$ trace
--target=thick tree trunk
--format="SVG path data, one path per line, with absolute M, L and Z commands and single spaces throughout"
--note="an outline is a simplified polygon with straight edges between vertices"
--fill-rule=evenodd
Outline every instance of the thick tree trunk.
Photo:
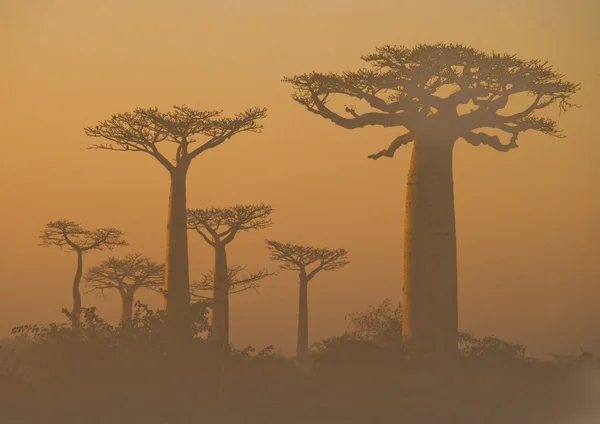
M 188 250 L 186 204 L 186 182 L 187 166 L 171 171 L 171 180 L 168 213 L 166 258 L 165 277 L 165 288 L 167 292 L 165 303 L 167 314 L 167 323 L 173 336 L 186 338 L 190 336 L 191 329 L 190 308 Z
M 452 165 L 452 158 L 454 141 L 434 138 L 415 139 L 408 178 L 406 198 L 403 309 L 403 334 L 408 340 L 410 348 L 415 357 L 439 361 L 453 358 L 457 352 L 458 315 L 457 274 L 457 256 Z
M 133 315 L 133 311 L 134 293 L 127 293 L 122 300 L 122 316 L 121 320 L 124 327 L 127 326 L 131 323 Z
M 82 266 L 83 254 L 81 250 L 77 250 L 77 267 L 76 272 L 74 278 L 72 290 L 73 302 L 73 307 L 71 315 L 71 325 L 73 333 L 79 332 L 80 328 L 81 312 L 81 294 L 79 289 L 82 276 Z
M 229 283 L 226 252 L 225 245 L 218 243 L 215 247 L 214 293 L 213 296 L 214 301 L 212 317 L 211 334 L 211 339 L 219 344 L 223 348 L 229 347 Z
M 299 363 L 303 363 L 307 360 L 309 352 L 308 337 L 308 282 L 306 278 L 300 277 L 299 300 L 298 328 L 297 337 L 297 343 L 296 358 Z

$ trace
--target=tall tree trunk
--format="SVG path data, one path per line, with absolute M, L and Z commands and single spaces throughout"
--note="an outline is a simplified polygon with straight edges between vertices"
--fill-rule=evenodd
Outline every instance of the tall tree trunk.
M 132 320 L 133 315 L 133 311 L 134 293 L 132 292 L 127 292 L 125 296 L 123 297 L 122 302 L 122 317 L 121 319 L 123 327 L 130 325 Z
M 81 314 L 81 294 L 79 289 L 82 276 L 82 266 L 83 252 L 80 250 L 76 250 L 77 256 L 77 267 L 76 272 L 74 278 L 72 290 L 73 302 L 73 308 L 71 314 L 71 323 L 72 331 L 75 333 L 79 332 L 80 328 Z
M 189 274 L 186 205 L 186 181 L 187 167 L 183 166 L 171 171 L 171 180 L 168 213 L 166 258 L 165 275 L 165 288 L 167 292 L 165 303 L 167 314 L 167 322 L 173 336 L 185 338 L 190 337 L 191 331 Z
M 408 340 L 414 356 L 424 359 L 443 360 L 453 358 L 457 352 L 458 315 L 457 274 L 457 256 L 452 165 L 452 158 L 454 141 L 435 138 L 415 139 L 408 178 L 406 200 L 404 259 L 403 322 L 403 334 Z
M 302 276 L 300 277 L 299 300 L 298 329 L 297 336 L 297 346 L 296 355 L 298 363 L 304 363 L 308 357 L 309 350 L 308 339 L 308 280 Z
M 218 242 L 215 248 L 214 292 L 213 297 L 214 301 L 212 317 L 211 332 L 211 339 L 219 344 L 222 348 L 226 348 L 229 344 L 229 282 L 227 264 L 227 259 L 225 245 Z

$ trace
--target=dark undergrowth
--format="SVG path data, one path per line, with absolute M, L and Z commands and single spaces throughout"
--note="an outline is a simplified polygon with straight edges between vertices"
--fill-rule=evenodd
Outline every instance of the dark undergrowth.
M 226 356 L 220 355 L 206 339 L 208 320 L 206 305 L 197 306 L 195 338 L 175 351 L 165 340 L 163 313 L 138 304 L 134 319 L 129 327 L 113 326 L 101 319 L 93 308 L 84 310 L 80 335 L 75 338 L 70 330 L 68 313 L 65 323 L 46 326 L 26 326 L 15 328 L 13 339 L 4 341 L 0 350 L 0 424 L 37 423 L 77 424 L 276 423 L 396 423 L 435 424 L 439 423 L 492 424 L 499 423 L 566 424 L 581 413 L 589 401 L 583 377 L 592 373 L 596 362 L 589 356 L 557 357 L 552 361 L 539 361 L 526 357 L 526 347 L 490 337 L 479 339 L 463 333 L 460 338 L 460 357 L 453 366 L 420 365 L 408 358 L 400 334 L 399 308 L 387 301 L 376 307 L 350 317 L 350 329 L 343 335 L 318 342 L 314 345 L 310 366 L 298 368 L 292 359 L 277 354 L 271 345 L 261 350 L 232 348 Z

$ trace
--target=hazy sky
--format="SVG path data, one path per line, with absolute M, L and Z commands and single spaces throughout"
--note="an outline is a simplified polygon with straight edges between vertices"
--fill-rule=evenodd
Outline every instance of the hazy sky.
M 84 135 L 83 128 L 116 112 L 130 111 L 137 106 L 170 107 L 173 103 L 234 113 L 253 106 L 267 106 L 269 113 L 263 134 L 244 134 L 199 157 L 193 164 L 188 181 L 188 207 L 200 207 L 265 202 L 275 207 L 273 228 L 241 235 L 229 248 L 230 261 L 253 268 L 273 267 L 262 244 L 265 238 L 349 249 L 352 264 L 338 273 L 321 273 L 309 288 L 311 341 L 343 331 L 345 315 L 387 298 L 400 299 L 402 283 L 402 241 L 405 184 L 410 150 L 405 147 L 391 160 L 370 161 L 365 157 L 386 147 L 403 129 L 384 130 L 375 128 L 348 131 L 307 112 L 290 99 L 291 87 L 281 82 L 282 77 L 313 70 L 338 71 L 362 67 L 360 56 L 383 44 L 461 42 L 483 50 L 514 53 L 522 57 L 547 60 L 570 80 L 583 84 L 575 100 L 584 107 L 566 113 L 559 121 L 568 138 L 561 140 L 534 133 L 522 134 L 518 149 L 505 154 L 459 141 L 455 150 L 455 183 L 459 262 L 460 327 L 479 335 L 491 334 L 528 344 L 535 354 L 600 346 L 600 265 L 600 173 L 597 122 L 600 111 L 600 3 L 596 0 L 453 0 L 389 1 L 315 0 L 297 1 L 265 0 L 229 1 L 139 0 L 0 0 L 0 238 L 0 336 L 19 324 L 48 322 L 60 318 L 60 307 L 71 307 L 70 289 L 76 256 L 38 246 L 38 234 L 47 221 L 64 218 L 76 220 L 86 227 L 114 226 L 124 230 L 131 245 L 113 252 L 117 255 L 138 251 L 163 262 L 169 175 L 155 160 L 144 154 L 85 150 L 93 141 Z M 289 352 L 295 343 L 297 307 L 297 276 L 285 271 L 264 283 L 259 293 L 249 292 L 232 296 L 232 343 L 259 347 L 273 343 Z M 212 265 L 212 253 L 203 241 L 190 232 L 191 275 L 195 279 Z M 91 294 L 84 297 L 85 306 L 93 304 L 112 321 L 118 318 L 120 305 L 115 294 L 101 299 Z M 86 267 L 108 257 L 104 252 L 85 256 Z M 144 295 L 153 307 L 162 305 L 157 295 Z

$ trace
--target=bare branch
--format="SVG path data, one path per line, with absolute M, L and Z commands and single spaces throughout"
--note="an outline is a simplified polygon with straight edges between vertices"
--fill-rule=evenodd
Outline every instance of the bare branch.
M 486 122 L 481 124 L 481 127 L 493 127 L 511 135 L 509 144 L 502 144 L 498 136 L 492 136 L 482 133 L 475 133 L 471 130 L 466 130 L 460 133 L 460 136 L 466 141 L 475 146 L 482 144 L 487 145 L 498 151 L 504 152 L 518 147 L 516 142 L 521 132 L 532 130 L 536 130 L 545 134 L 559 138 L 564 138 L 564 136 L 558 128 L 557 122 L 551 119 L 532 116 L 525 118 L 521 118 L 512 122 L 508 122 L 500 117 L 496 117 Z
M 380 125 L 386 127 L 406 125 L 407 120 L 404 113 L 395 113 L 393 109 L 401 109 L 397 104 L 391 105 L 373 95 L 361 90 L 354 86 L 349 88 L 346 84 L 352 77 L 348 74 L 344 75 L 312 73 L 283 79 L 284 81 L 292 84 L 296 91 L 292 98 L 312 112 L 330 120 L 341 127 L 348 129 L 360 128 L 372 125 Z M 342 94 L 367 100 L 371 105 L 375 105 L 378 109 L 387 111 L 385 113 L 377 112 L 370 112 L 358 115 L 353 108 L 347 108 L 346 112 L 350 113 L 351 117 L 346 118 L 328 108 L 326 104 L 330 94 Z
M 157 108 L 152 108 L 146 109 L 140 108 L 136 108 L 132 114 L 128 112 L 119 114 L 113 114 L 109 120 L 100 121 L 97 125 L 84 128 L 86 136 L 104 138 L 110 142 L 106 144 L 96 144 L 91 146 L 92 149 L 100 149 L 122 151 L 138 151 L 147 153 L 156 158 L 163 166 L 169 170 L 174 168 L 173 164 L 158 151 L 156 144 L 167 140 L 169 136 L 168 130 L 164 125 L 160 125 L 157 121 L 161 115 Z
M 469 143 L 475 146 L 483 144 L 491 147 L 498 151 L 505 152 L 513 149 L 519 147 L 516 143 L 517 135 L 512 136 L 509 144 L 503 144 L 498 136 L 491 136 L 487 134 L 483 133 L 477 133 L 469 132 L 462 135 L 462 138 Z
M 56 246 L 62 249 L 64 246 L 68 246 L 70 249 L 75 250 L 81 249 L 79 245 L 84 243 L 80 242 L 84 238 L 89 236 L 89 231 L 83 229 L 79 224 L 74 221 L 66 220 L 50 221 L 40 235 L 41 240 L 41 245 L 45 247 Z
M 203 152 L 218 146 L 235 135 L 244 132 L 251 132 L 258 133 L 262 132 L 263 126 L 256 122 L 267 117 L 265 108 L 253 108 L 236 115 L 232 118 L 222 118 L 212 121 L 212 125 L 206 128 L 203 134 L 211 138 L 206 142 L 189 153 L 190 160 L 194 158 Z
M 347 259 L 347 251 L 344 249 L 328 249 L 324 248 L 322 249 L 318 249 L 319 265 L 307 274 L 308 280 L 310 280 L 315 277 L 318 272 L 322 271 L 337 271 L 345 266 L 350 263 Z
M 86 242 L 82 248 L 82 251 L 101 250 L 107 249 L 112 251 L 114 247 L 129 245 L 126 241 L 122 239 L 124 233 L 118 229 L 112 228 L 100 228 L 91 231 L 86 239 Z
M 413 134 L 409 132 L 400 136 L 399 136 L 392 142 L 388 148 L 381 151 L 375 154 L 369 155 L 368 158 L 376 160 L 382 157 L 386 157 L 390 158 L 394 157 L 395 152 L 402 146 L 408 144 L 414 140 Z

